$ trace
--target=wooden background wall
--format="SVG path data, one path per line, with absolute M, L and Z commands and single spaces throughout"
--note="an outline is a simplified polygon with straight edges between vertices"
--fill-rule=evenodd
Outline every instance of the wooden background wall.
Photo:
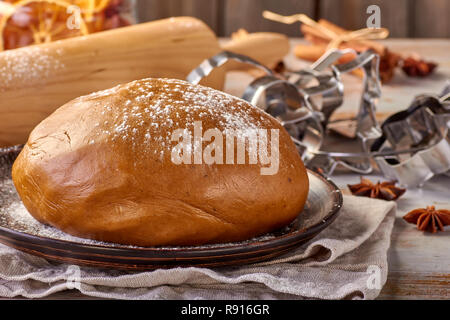
M 266 9 L 283 14 L 304 13 L 315 19 L 325 18 L 342 26 L 349 29 L 356 29 L 365 27 L 367 18 L 366 9 L 371 4 L 379 5 L 381 10 L 381 21 L 382 27 L 387 27 L 391 32 L 391 37 L 417 37 L 450 38 L 450 20 L 448 16 L 450 12 L 450 0 L 137 0 L 137 15 L 138 21 L 143 22 L 173 16 L 187 15 L 198 17 L 204 21 L 220 36 L 228 36 L 239 28 L 244 28 L 251 32 L 258 31 L 267 31 L 282 32 L 290 36 L 300 36 L 298 24 L 289 26 L 267 21 L 261 17 L 261 12 Z

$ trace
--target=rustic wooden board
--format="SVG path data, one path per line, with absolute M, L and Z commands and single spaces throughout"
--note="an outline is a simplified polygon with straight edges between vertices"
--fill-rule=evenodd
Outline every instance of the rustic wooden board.
M 416 5 L 413 9 L 411 19 L 414 23 L 410 26 L 413 28 L 415 37 L 431 37 L 450 38 L 450 21 L 447 16 L 450 12 L 450 1 L 446 0 L 433 0 L 432 2 L 425 0 L 415 0 Z
M 267 9 L 283 14 L 305 13 L 313 18 L 326 18 L 346 28 L 365 28 L 367 17 L 366 10 L 369 5 L 376 4 L 381 8 L 381 22 L 382 26 L 390 29 L 392 37 L 415 37 L 444 38 L 450 36 L 450 23 L 444 14 L 450 11 L 450 1 L 446 0 L 355 0 L 285 0 L 281 1 L 267 0 L 137 0 L 137 11 L 138 20 L 142 22 L 164 18 L 172 16 L 191 15 L 203 20 L 220 36 L 230 36 L 231 33 L 240 28 L 247 28 L 253 31 L 265 31 L 282 32 L 291 37 L 300 37 L 299 28 L 295 25 L 287 26 L 268 21 L 264 21 L 261 16 L 262 10 Z
M 220 9 L 220 0 L 163 0 L 165 1 L 157 0 L 139 0 L 136 12 L 138 21 L 147 21 L 161 19 L 176 16 L 192 16 L 200 19 L 210 26 L 213 30 L 217 32 L 220 24 L 220 17 L 218 13 Z
M 246 29 L 250 32 L 264 31 L 279 32 L 292 36 L 300 34 L 299 25 L 285 25 L 262 18 L 262 10 L 268 10 L 283 14 L 291 14 L 301 12 L 313 16 L 314 4 L 312 0 L 298 0 L 284 1 L 262 0 L 226 0 L 223 13 L 224 21 L 223 34 L 228 35 L 240 28 Z
M 450 238 L 450 228 L 446 227 L 446 231 L 434 234 L 419 232 L 414 225 L 406 223 L 402 217 L 411 210 L 429 205 L 434 205 L 438 208 L 450 208 L 450 177 L 438 176 L 427 182 L 422 189 L 409 189 L 397 202 L 398 207 L 391 239 L 391 245 L 388 251 L 388 261 L 389 265 L 387 282 L 378 298 L 383 299 L 450 299 L 450 252 L 449 248 Z M 332 178 L 343 190 L 347 190 L 346 184 L 359 182 L 359 176 L 354 174 L 339 174 Z M 373 181 L 383 180 L 385 179 L 377 174 L 368 177 Z

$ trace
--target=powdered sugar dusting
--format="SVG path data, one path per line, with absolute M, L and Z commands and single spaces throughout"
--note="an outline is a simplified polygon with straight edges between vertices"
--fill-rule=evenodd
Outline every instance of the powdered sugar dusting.
M 38 84 L 42 85 L 46 83 L 46 79 L 52 76 L 59 70 L 65 67 L 58 57 L 62 53 L 57 51 L 51 54 L 48 48 L 42 48 L 38 46 L 32 46 L 22 49 L 3 51 L 0 56 L 0 92 L 15 86 L 33 85 Z
M 98 105 L 101 116 L 112 121 L 100 121 L 91 139 L 96 140 L 96 136 L 101 137 L 109 142 L 122 141 L 132 148 L 140 148 L 147 142 L 153 141 L 155 148 L 151 151 L 162 156 L 170 149 L 172 133 L 176 129 L 193 129 L 195 121 L 201 121 L 205 127 L 204 131 L 210 128 L 218 129 L 225 133 L 230 130 L 238 130 L 243 133 L 247 129 L 267 128 L 273 126 L 267 116 L 263 116 L 262 111 L 243 100 L 220 91 L 179 80 L 169 79 L 145 79 L 136 81 L 104 91 L 92 94 L 81 99 L 85 100 L 108 96 L 115 93 L 121 100 L 112 105 L 103 102 Z
M 0 212 L 0 225 L 7 225 L 15 231 L 23 232 L 28 234 L 59 240 L 69 241 L 83 244 L 106 245 L 109 243 L 89 239 L 76 237 L 50 226 L 42 224 L 31 216 L 20 201 L 11 204 L 8 209 L 7 216 L 5 212 Z M 130 248 L 134 246 L 126 246 Z

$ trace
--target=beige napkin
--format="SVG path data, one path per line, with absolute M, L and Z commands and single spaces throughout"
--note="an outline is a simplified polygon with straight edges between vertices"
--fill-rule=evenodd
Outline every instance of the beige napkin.
M 262 263 L 244 266 L 209 269 L 203 268 L 178 268 L 166 270 L 161 269 L 150 272 L 129 272 L 79 267 L 71 265 L 51 263 L 43 259 L 0 245 L 0 297 L 15 297 L 20 296 L 32 298 L 43 297 L 62 290 L 75 289 L 86 295 L 105 298 L 130 299 L 294 299 L 309 298 L 332 299 L 374 299 L 379 293 L 387 278 L 387 253 L 390 243 L 390 237 L 395 217 L 395 203 L 352 196 L 344 196 L 344 205 L 338 218 L 325 230 L 312 240 L 293 251 L 277 259 Z

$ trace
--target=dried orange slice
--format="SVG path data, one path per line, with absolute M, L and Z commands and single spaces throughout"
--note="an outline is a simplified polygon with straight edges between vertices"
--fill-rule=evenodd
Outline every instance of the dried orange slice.
M 111 0 L 73 0 L 74 4 L 78 6 L 81 10 L 85 19 L 87 22 L 91 22 L 94 18 L 94 14 L 103 11 L 109 5 L 110 1 Z
M 89 33 L 85 22 L 81 15 L 76 13 L 73 9 L 73 4 L 69 2 L 60 0 L 23 0 L 12 3 L 14 10 L 5 11 L 1 13 L 0 26 L 0 50 L 17 48 L 33 44 L 39 44 L 68 38 L 76 36 L 85 35 Z M 72 26 L 68 22 L 74 22 L 74 18 L 76 23 Z
M 79 6 L 88 27 L 90 33 L 93 33 L 108 30 L 130 25 L 130 22 L 121 16 L 121 7 L 124 2 L 123 0 L 71 0 L 75 5 Z

